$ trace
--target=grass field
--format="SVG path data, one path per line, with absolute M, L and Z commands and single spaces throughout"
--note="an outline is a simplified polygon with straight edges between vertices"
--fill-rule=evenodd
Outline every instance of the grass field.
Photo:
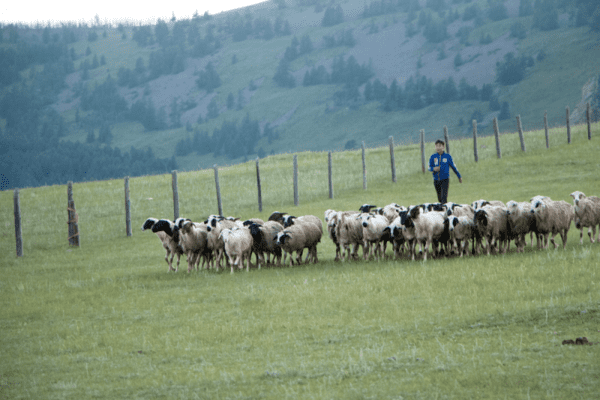
M 326 237 L 319 246 L 320 264 L 235 272 L 168 272 L 162 249 L 154 234 L 138 230 L 147 217 L 172 217 L 171 176 L 165 175 L 130 179 L 134 235 L 125 237 L 122 180 L 74 184 L 74 198 L 79 216 L 81 248 L 67 247 L 66 186 L 54 186 L 20 190 L 25 257 L 14 257 L 13 192 L 0 192 L 0 208 L 6 231 L 0 236 L 2 275 L 0 279 L 0 398 L 274 398 L 390 399 L 409 398 L 541 398 L 600 398 L 600 244 L 579 243 L 578 231 L 572 227 L 566 249 L 539 251 L 528 247 L 525 253 L 499 256 L 421 261 L 334 262 L 334 245 Z M 360 151 L 334 153 L 334 200 L 327 198 L 327 153 L 299 153 L 300 207 L 293 207 L 291 154 L 261 159 L 264 213 L 256 212 L 255 162 L 219 169 L 225 215 L 266 217 L 275 209 L 295 214 L 314 214 L 322 218 L 324 209 L 355 209 L 365 202 L 382 205 L 395 201 L 405 205 L 434 200 L 430 174 L 422 174 L 417 146 L 395 148 L 399 183 L 391 184 L 388 148 L 367 150 L 368 190 L 363 191 Z M 496 159 L 493 137 L 480 139 L 479 163 L 473 163 L 471 140 L 451 142 L 451 151 L 465 182 L 452 181 L 449 198 L 456 202 L 470 202 L 479 198 L 526 201 L 538 193 L 571 203 L 570 192 L 580 190 L 591 196 L 600 194 L 600 180 L 597 176 L 600 126 L 595 124 L 590 142 L 583 126 L 573 127 L 573 143 L 567 146 L 564 128 L 551 130 L 551 149 L 545 149 L 543 132 L 526 132 L 527 153 L 521 153 L 517 135 L 501 135 L 503 159 Z M 180 214 L 198 220 L 217 211 L 212 169 L 179 174 Z M 594 346 L 562 346 L 562 340 L 586 336 Z

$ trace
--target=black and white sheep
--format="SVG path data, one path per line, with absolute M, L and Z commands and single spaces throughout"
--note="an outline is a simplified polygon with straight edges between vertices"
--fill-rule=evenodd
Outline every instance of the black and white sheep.
M 256 223 L 247 226 L 253 239 L 252 251 L 256 254 L 257 260 L 257 265 L 260 269 L 261 264 L 266 264 L 269 260 L 269 256 L 273 255 L 273 262 L 277 261 L 277 265 L 281 265 L 281 260 L 282 252 L 281 247 L 276 244 L 277 234 L 283 230 L 283 226 L 279 222 L 273 221 L 268 221 L 261 225 Z
M 142 231 L 150 229 L 158 236 L 166 252 L 165 259 L 169 267 L 168 271 L 173 271 L 177 272 L 180 262 L 180 256 L 184 253 L 179 241 L 179 235 L 178 228 L 172 221 L 165 219 L 158 220 L 154 218 L 148 218 L 142 226 Z M 177 262 L 176 269 L 172 267 L 174 256 L 177 256 Z
M 507 249 L 510 238 L 510 227 L 508 221 L 508 215 L 505 207 L 489 205 L 484 205 L 475 212 L 474 222 L 475 228 L 478 234 L 486 239 L 487 255 L 490 255 L 491 251 L 495 248 L 497 252 L 505 253 Z M 477 253 L 480 251 L 477 248 Z
M 531 215 L 531 203 L 525 202 L 518 202 L 511 200 L 507 204 L 508 219 L 512 236 L 515 240 L 515 244 L 517 248 L 517 252 L 523 252 L 526 245 L 525 238 L 528 233 L 530 234 L 530 243 L 533 247 L 533 235 L 535 234 L 537 240 L 538 248 L 542 245 L 537 233 L 536 222 L 535 216 Z
M 450 234 L 450 238 L 455 248 L 456 246 L 461 258 L 465 254 L 469 254 L 468 249 L 469 241 L 472 240 L 474 228 L 473 219 L 467 216 L 462 216 L 458 217 L 451 214 L 444 222 L 448 227 Z
M 296 264 L 300 264 L 304 249 L 309 249 L 309 255 L 314 251 L 316 257 L 316 246 L 321 237 L 315 234 L 319 231 L 313 226 L 308 227 L 308 224 L 297 223 L 285 229 L 277 234 L 277 239 L 276 243 L 280 246 L 285 253 L 284 258 L 284 265 L 286 262 L 286 255 L 290 255 L 290 263 L 294 264 L 293 253 L 296 252 Z M 318 262 L 318 258 L 314 257 L 312 259 L 315 263 Z
M 385 216 L 377 214 L 368 214 L 362 213 L 356 217 L 361 223 L 363 231 L 363 257 L 366 261 L 372 254 L 378 261 L 382 255 L 382 240 L 384 235 L 384 231 L 389 222 Z
M 181 227 L 179 228 L 180 236 L 180 244 L 184 252 L 187 256 L 188 268 L 188 274 L 195 266 L 197 269 L 201 258 L 203 258 L 207 267 L 212 253 L 207 248 L 207 235 L 208 237 L 207 225 L 203 223 L 197 223 L 188 220 L 181 222 Z
M 414 230 L 416 243 L 424 245 L 423 254 L 425 262 L 431 245 L 435 253 L 437 251 L 436 243 L 442 236 L 444 232 L 444 216 L 438 212 L 430 212 L 424 213 L 421 207 L 418 206 L 411 209 L 408 213 L 408 217 L 414 226 Z M 413 249 L 412 256 L 413 262 L 415 258 L 415 252 Z
M 363 246 L 363 231 L 361 223 L 355 218 L 358 214 L 357 212 L 347 211 L 345 212 L 338 212 L 336 230 L 336 236 L 339 243 L 341 253 L 340 258 L 343 261 L 350 256 L 350 246 L 353 245 L 352 257 L 357 260 L 358 256 L 358 248 Z M 363 249 L 363 255 L 365 250 Z

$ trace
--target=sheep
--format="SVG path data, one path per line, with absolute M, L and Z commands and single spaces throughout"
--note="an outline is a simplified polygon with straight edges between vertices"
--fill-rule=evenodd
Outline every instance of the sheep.
M 358 211 L 362 213 L 370 213 L 372 208 L 378 207 L 375 205 L 363 204 L 359 209 Z
M 583 228 L 588 227 L 588 233 L 591 243 L 595 243 L 596 230 L 596 226 L 600 224 L 600 198 L 593 196 L 587 197 L 583 192 L 577 191 L 570 194 L 573 198 L 575 215 L 578 221 L 577 227 L 580 231 L 580 244 L 583 244 Z M 600 242 L 600 227 L 598 233 L 598 239 Z
M 243 268 L 244 259 L 246 262 L 246 268 L 249 273 L 250 257 L 252 249 L 252 238 L 249 229 L 236 227 L 232 229 L 222 229 L 219 235 L 219 239 L 223 240 L 225 252 L 227 254 L 231 268 L 231 273 L 234 273 L 234 266 L 238 266 L 239 270 Z
M 384 229 L 384 234 L 389 236 L 390 240 L 393 245 L 394 256 L 396 259 L 400 257 L 400 251 L 403 246 L 405 242 L 402 228 L 401 223 L 401 216 L 398 216 L 392 223 Z
M 558 245 L 554 240 L 555 234 L 560 234 L 563 241 L 563 248 L 566 248 L 566 240 L 571 221 L 575 220 L 575 215 L 573 206 L 564 201 L 554 201 L 550 198 L 546 196 L 536 196 L 531 199 L 531 209 L 530 213 L 535 216 L 537 230 L 542 244 L 542 248 L 547 249 L 549 245 L 549 239 L 557 249 Z
M 166 251 L 165 260 L 169 267 L 168 272 L 173 271 L 177 272 L 180 262 L 180 258 L 183 253 L 183 249 L 179 244 L 179 234 L 177 226 L 171 221 L 164 219 L 158 220 L 154 218 L 148 218 L 142 226 L 142 231 L 150 229 L 158 236 L 162 243 L 163 247 Z M 177 262 L 176 269 L 172 267 L 174 256 L 177 256 Z
M 427 259 L 427 255 L 430 245 L 435 244 L 434 240 L 439 240 L 444 232 L 444 217 L 441 213 L 435 212 L 423 213 L 420 207 L 415 207 L 409 211 L 408 216 L 414 225 L 416 241 L 425 245 L 423 252 L 425 262 Z M 413 251 L 412 259 L 414 262 L 415 256 Z
M 506 206 L 503 202 L 495 200 L 493 201 L 488 201 L 483 199 L 479 199 L 481 200 L 474 201 L 471 205 L 474 211 L 476 211 L 487 205 L 506 208 Z
M 221 260 L 223 259 L 224 251 L 224 242 L 220 238 L 220 234 L 223 229 L 231 229 L 239 227 L 235 222 L 216 216 L 211 216 L 207 221 L 207 231 L 209 231 L 207 245 L 210 250 L 214 252 L 216 270 L 218 270 L 221 265 Z M 224 262 L 228 262 L 227 257 Z
M 472 238 L 474 229 L 474 224 L 472 218 L 465 216 L 458 217 L 451 214 L 443 223 L 448 226 L 453 244 L 458 250 L 462 258 L 464 254 L 468 254 L 468 246 L 469 242 Z
M 276 221 L 282 224 L 283 226 L 283 216 L 288 214 L 288 213 L 275 211 L 269 216 L 268 221 Z
M 252 224 L 264 225 L 265 222 L 261 219 L 257 218 L 252 218 L 243 222 L 243 226 L 247 227 L 251 225 Z
M 485 237 L 487 250 L 487 255 L 490 255 L 493 246 L 495 247 L 497 252 L 506 252 L 507 247 L 506 245 L 510 237 L 510 228 L 508 222 L 507 210 L 505 208 L 491 205 L 485 205 L 475 211 L 474 223 L 475 229 L 481 237 Z M 479 249 L 477 249 L 477 253 L 479 253 Z
M 339 242 L 341 252 L 340 257 L 341 261 L 345 261 L 346 257 L 350 255 L 349 245 L 353 245 L 352 257 L 357 260 L 358 256 L 358 248 L 363 245 L 363 231 L 361 223 L 356 218 L 357 212 L 338 212 L 336 230 L 336 236 Z M 363 255 L 364 253 L 364 246 L 363 248 Z
M 211 254 L 207 249 L 207 235 L 208 237 L 207 225 L 203 223 L 195 223 L 188 220 L 181 223 L 181 228 L 179 228 L 180 236 L 180 244 L 187 256 L 188 268 L 188 274 L 196 266 L 197 269 L 201 257 L 203 257 L 207 265 L 210 258 Z
M 294 264 L 293 253 L 296 252 L 296 265 L 301 263 L 302 254 L 305 248 L 310 248 L 312 243 L 307 237 L 304 227 L 300 224 L 297 224 L 285 229 L 277 234 L 276 244 L 280 246 L 283 251 L 290 256 L 290 266 Z M 284 266 L 286 263 L 284 255 Z
M 330 238 L 333 242 L 336 247 L 336 252 L 334 261 L 338 261 L 340 258 L 340 247 L 336 232 L 336 225 L 338 222 L 338 212 L 332 209 L 327 209 L 324 213 L 325 220 L 327 228 L 328 233 Z
M 377 215 L 363 213 L 356 217 L 356 219 L 361 221 L 363 232 L 363 257 L 365 260 L 373 254 L 379 260 L 381 252 L 380 243 L 382 240 L 383 232 L 389 223 L 385 216 L 376 214 Z M 374 245 L 375 249 L 376 250 L 372 251 L 372 246 Z
M 555 235 L 560 233 L 563 243 L 563 249 L 566 248 L 567 235 L 571 223 L 575 218 L 575 214 L 573 206 L 564 201 L 554 201 L 547 199 L 537 199 L 531 203 L 532 207 L 531 212 L 535 217 L 538 232 L 543 236 L 543 248 L 547 249 L 549 244 L 548 239 L 549 235 L 554 248 L 558 247 L 554 239 Z
M 527 233 L 530 233 L 530 243 L 533 247 L 533 235 L 536 234 L 538 249 L 541 244 L 538 234 L 537 236 L 536 219 L 531 213 L 531 203 L 525 202 L 518 202 L 510 200 L 512 201 L 507 202 L 507 210 L 509 225 L 510 223 L 511 232 L 515 240 L 515 244 L 517 248 L 517 252 L 524 252 L 524 248 L 526 244 L 525 239 Z
M 408 250 L 408 256 L 414 260 L 415 256 L 416 248 L 416 241 L 415 226 L 410 216 L 409 211 L 405 211 L 400 213 L 399 219 L 400 226 L 402 230 L 402 235 L 404 239 L 407 244 Z M 411 210 L 416 207 L 413 207 L 408 209 Z
M 264 253 L 271 254 L 274 256 L 273 261 L 277 260 L 277 264 L 281 266 L 281 260 L 282 252 L 280 247 L 276 243 L 277 234 L 283 230 L 283 226 L 279 223 L 275 221 L 268 221 L 262 225 L 254 223 L 248 226 L 248 228 L 253 239 L 252 251 L 256 254 L 258 267 L 260 270 L 260 265 L 265 262 Z
M 401 206 L 396 203 L 392 203 L 387 205 L 382 209 L 382 215 L 384 215 L 387 219 L 389 224 L 390 224 L 398 217 L 400 212 L 402 211 L 406 211 L 406 208 Z
M 472 219 L 474 216 L 475 211 L 472 205 L 466 204 L 446 203 L 445 205 L 447 209 L 446 214 L 448 216 L 452 216 L 452 215 L 457 217 L 466 216 Z

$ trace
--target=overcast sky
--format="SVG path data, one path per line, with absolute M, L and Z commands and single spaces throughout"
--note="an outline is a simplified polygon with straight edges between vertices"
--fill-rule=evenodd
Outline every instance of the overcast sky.
M 152 1 L 102 0 L 57 0 L 53 1 L 7 0 L 0 7 L 0 21 L 4 24 L 16 22 L 31 24 L 38 22 L 45 24 L 50 21 L 53 25 L 63 21 L 77 22 L 92 22 L 97 13 L 101 22 L 116 22 L 124 20 L 154 22 L 159 18 L 170 19 L 173 13 L 179 19 L 191 17 L 197 9 L 200 16 L 206 11 L 213 15 L 223 11 L 239 8 L 264 1 L 258 0 L 202 0 L 195 2 L 191 1 L 175 0 L 156 2 Z

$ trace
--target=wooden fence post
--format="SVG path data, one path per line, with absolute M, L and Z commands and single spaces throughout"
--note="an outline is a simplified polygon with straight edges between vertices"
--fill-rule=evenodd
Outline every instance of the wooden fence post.
M 397 182 L 396 173 L 395 163 L 394 146 L 393 136 L 389 136 L 389 146 L 390 152 L 391 164 L 392 180 L 395 184 Z
M 132 236 L 131 216 L 130 197 L 129 181 L 129 177 L 127 176 L 124 181 L 125 189 L 125 207 L 126 229 L 126 234 L 128 237 Z
M 425 173 L 425 156 L 424 141 L 424 137 L 425 133 L 423 128 L 420 132 L 420 142 L 421 158 L 422 168 L 422 172 Z
M 258 208 L 259 212 L 262 212 L 262 200 L 261 183 L 260 176 L 259 163 L 259 159 L 257 156 L 256 163 L 256 168 L 257 182 L 258 202 Z
M 547 115 L 547 111 L 545 111 L 544 116 L 544 126 L 545 132 L 546 148 L 549 148 L 549 139 L 548 124 Z
M 497 154 L 497 158 L 501 158 L 501 151 L 499 139 L 499 133 L 498 122 L 496 117 L 494 117 L 493 122 L 493 126 L 495 139 L 496 145 Z
M 571 138 L 570 119 L 570 109 L 568 105 L 566 108 L 566 119 L 567 135 L 567 139 L 569 145 L 571 142 Z
M 362 151 L 362 157 L 363 177 L 363 190 L 367 190 L 367 186 L 366 167 L 365 148 L 365 143 L 363 140 L 361 145 Z
M 329 193 L 329 198 L 333 200 L 333 191 L 332 172 L 332 153 L 330 150 L 328 153 L 328 173 Z
M 519 136 L 521 148 L 521 149 L 524 153 L 526 150 L 525 146 L 523 133 L 521 119 L 520 120 L 520 115 L 517 115 L 516 117 Z
M 21 222 L 20 201 L 19 189 L 14 189 L 14 217 L 16 245 L 16 253 L 17 257 L 23 257 L 22 227 Z
M 172 174 L 172 187 L 173 195 L 174 217 L 174 221 L 179 218 L 179 205 L 178 188 L 177 171 L 173 169 Z
M 293 160 L 293 176 L 294 196 L 294 205 L 297 206 L 299 205 L 299 199 L 298 178 L 298 170 L 297 155 L 294 155 Z
M 591 140 L 591 107 L 589 102 L 588 101 L 586 108 L 586 118 L 587 124 L 588 140 Z
M 215 180 L 217 197 L 218 207 L 218 215 L 223 216 L 222 205 L 221 199 L 220 188 L 217 163 L 213 165 Z
M 447 126 L 444 126 L 443 128 L 444 134 L 444 138 L 446 150 L 447 153 L 450 153 L 450 146 L 449 141 L 448 130 Z
M 80 241 L 78 227 L 78 215 L 75 208 L 73 197 L 73 188 L 72 190 L 73 182 L 69 180 L 68 185 L 68 208 L 67 206 L 68 214 L 68 240 L 70 245 L 75 246 L 80 246 Z
M 474 154 L 474 158 L 475 162 L 478 162 L 478 156 L 477 137 L 477 122 L 476 120 L 472 120 L 473 132 L 473 136 Z

